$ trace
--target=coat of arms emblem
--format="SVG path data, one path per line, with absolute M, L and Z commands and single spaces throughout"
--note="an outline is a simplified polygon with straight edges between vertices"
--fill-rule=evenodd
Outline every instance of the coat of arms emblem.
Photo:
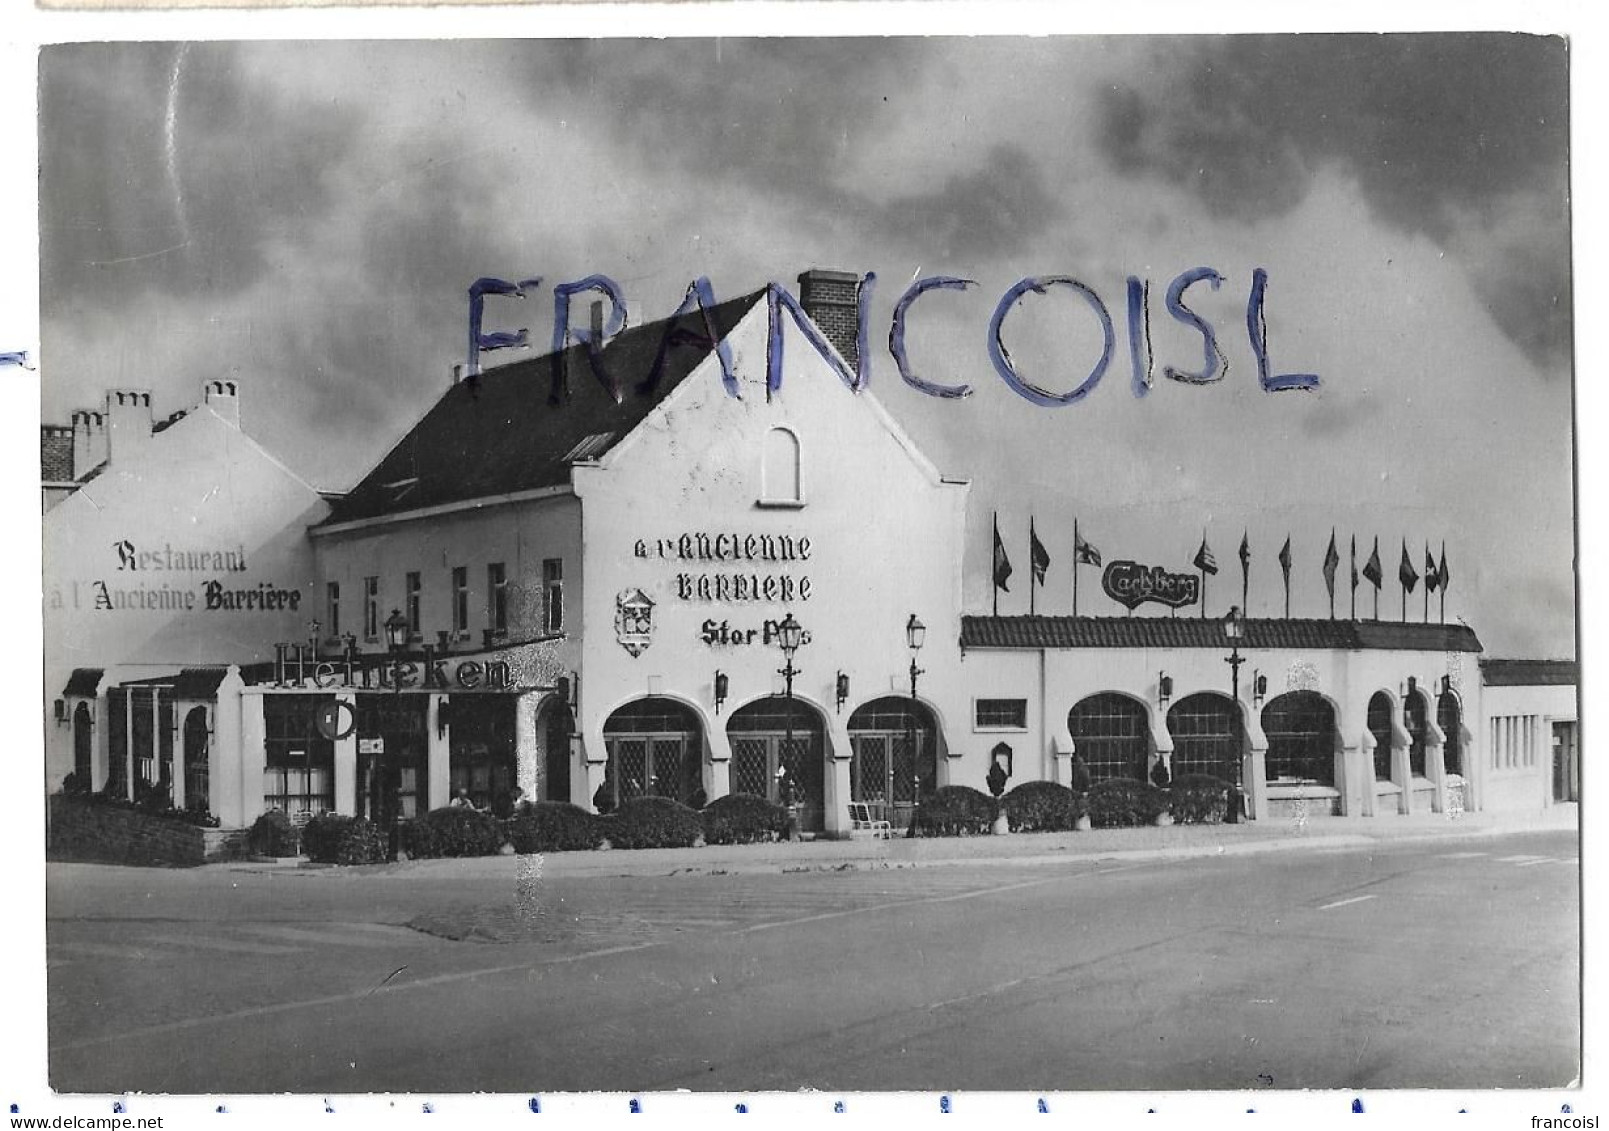
M 653 601 L 637 587 L 621 591 L 617 596 L 617 611 L 615 622 L 618 642 L 634 657 L 640 655 L 650 645 L 653 626 Z

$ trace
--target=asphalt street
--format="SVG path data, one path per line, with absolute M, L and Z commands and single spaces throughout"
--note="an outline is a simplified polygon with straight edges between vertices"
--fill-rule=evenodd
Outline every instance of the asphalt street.
M 1573 832 L 1549 831 L 1465 840 L 1391 842 L 1179 859 L 1074 858 L 1052 864 L 968 863 L 911 869 L 657 875 L 567 874 L 537 858 L 424 862 L 383 869 L 173 871 L 51 864 L 48 933 L 51 1086 L 66 1092 L 298 1093 L 637 1090 L 911 1090 L 1537 1088 L 1565 1085 L 1579 1075 L 1579 860 Z

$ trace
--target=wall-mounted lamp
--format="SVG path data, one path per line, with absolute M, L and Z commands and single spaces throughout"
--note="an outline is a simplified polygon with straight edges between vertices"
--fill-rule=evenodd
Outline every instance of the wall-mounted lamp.
M 849 676 L 840 670 L 836 675 L 835 684 L 836 710 L 839 714 L 850 695 Z
M 715 673 L 713 682 L 714 692 L 714 703 L 716 712 L 719 713 L 728 696 L 729 690 L 729 677 L 718 669 Z
M 68 720 L 67 704 L 63 698 L 58 698 L 54 700 L 54 719 L 58 725 L 65 725 Z
M 1268 681 L 1267 677 L 1258 671 L 1254 670 L 1253 685 L 1254 704 L 1258 706 L 1262 705 L 1267 695 Z
M 1173 691 L 1173 679 L 1164 672 L 1159 671 L 1158 690 L 1158 701 L 1159 707 L 1166 707 L 1172 697 Z

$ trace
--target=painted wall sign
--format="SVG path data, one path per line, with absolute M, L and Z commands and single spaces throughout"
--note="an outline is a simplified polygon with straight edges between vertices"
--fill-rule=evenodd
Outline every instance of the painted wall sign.
M 653 600 L 636 587 L 619 592 L 617 596 L 617 610 L 615 625 L 618 643 L 632 656 L 637 657 L 650 646 L 653 629 Z
M 778 620 L 766 619 L 760 628 L 732 628 L 729 621 L 723 620 L 718 622 L 713 619 L 706 619 L 701 626 L 699 639 L 708 646 L 738 646 L 755 644 L 757 636 L 762 645 L 771 645 L 776 641 L 781 624 Z M 802 631 L 800 644 L 810 644 L 812 637 L 808 631 Z
M 1171 573 L 1159 566 L 1148 566 L 1129 560 L 1114 560 L 1107 565 L 1102 576 L 1102 587 L 1108 596 L 1131 610 L 1149 601 L 1176 608 L 1194 604 L 1199 598 L 1200 581 L 1196 575 L 1184 573 Z
M 670 538 L 636 540 L 633 549 L 634 556 L 643 560 L 653 559 L 677 562 L 710 562 L 759 563 L 782 565 L 809 561 L 814 548 L 809 536 L 722 532 L 686 532 Z M 678 572 L 673 581 L 677 600 L 723 603 L 787 603 L 809 600 L 814 589 L 810 577 L 774 572 Z
M 386 655 L 362 655 L 352 651 L 338 661 L 321 661 L 310 655 L 304 644 L 275 644 L 274 685 L 284 687 L 304 687 L 310 684 L 319 689 L 353 688 L 362 690 L 410 688 L 502 691 L 512 687 L 511 670 L 507 661 L 466 659 L 449 666 L 449 661 L 435 656 L 433 647 L 426 645 L 423 661 L 397 661 Z

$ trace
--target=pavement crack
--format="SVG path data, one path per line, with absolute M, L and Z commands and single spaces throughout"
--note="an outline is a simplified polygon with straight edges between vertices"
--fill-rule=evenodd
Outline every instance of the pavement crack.
M 407 963 L 391 972 L 379 983 L 368 991 L 371 995 L 389 983 L 394 978 L 409 968 Z

